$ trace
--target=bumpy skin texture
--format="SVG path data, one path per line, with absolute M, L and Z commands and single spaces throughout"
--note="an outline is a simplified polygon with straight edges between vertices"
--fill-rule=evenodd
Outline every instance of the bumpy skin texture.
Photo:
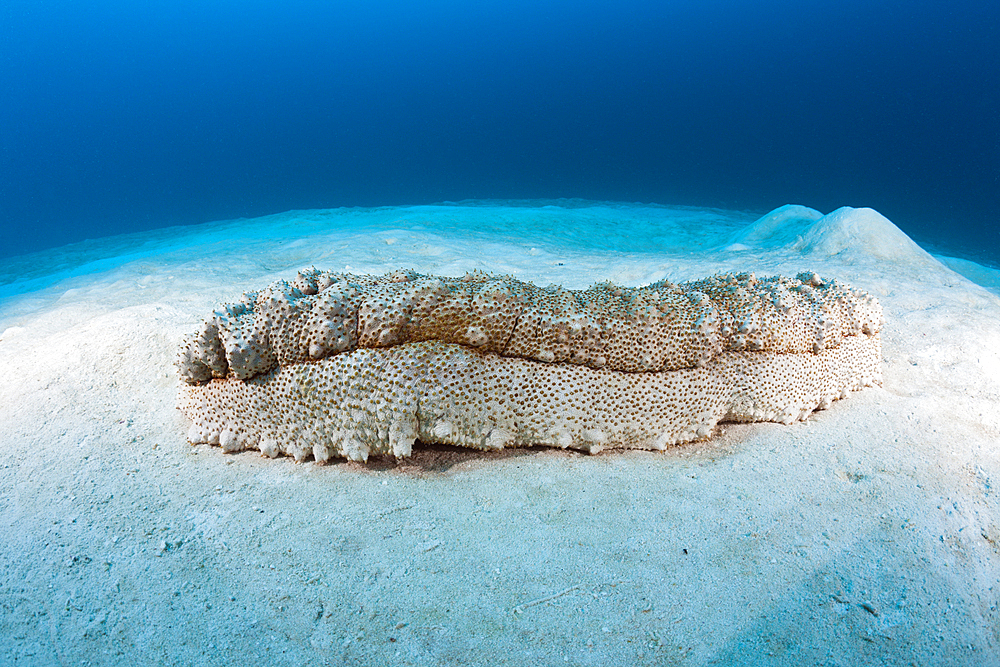
M 401 271 L 379 277 L 346 275 L 309 270 L 290 283 L 277 283 L 217 312 L 183 343 L 177 365 L 183 381 L 178 406 L 192 420 L 189 441 L 219 444 L 226 450 L 258 449 L 271 456 L 283 454 L 325 461 L 338 456 L 363 461 L 373 454 L 408 455 L 415 440 L 488 449 L 516 446 L 547 445 L 595 451 L 608 447 L 656 449 L 709 436 L 719 421 L 795 421 L 866 385 L 881 384 L 880 345 L 881 306 L 871 296 L 813 274 L 757 279 L 752 274 L 722 275 L 676 286 L 664 281 L 638 289 L 599 284 L 582 291 L 539 287 L 507 277 L 471 274 L 457 280 Z

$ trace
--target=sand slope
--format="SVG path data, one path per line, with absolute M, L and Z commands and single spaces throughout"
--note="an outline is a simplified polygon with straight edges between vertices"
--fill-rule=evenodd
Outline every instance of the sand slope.
M 213 664 L 585 665 L 824 664 L 999 665 L 1000 639 L 1000 298 L 944 267 L 873 210 L 844 208 L 826 216 L 803 207 L 784 207 L 748 227 L 748 216 L 732 213 L 574 202 L 563 206 L 452 206 L 294 213 L 130 237 L 7 262 L 0 296 L 0 664 Z M 310 265 L 373 274 L 404 267 L 447 276 L 478 268 L 579 289 L 603 278 L 634 286 L 666 277 L 680 281 L 731 269 L 791 275 L 807 269 L 844 280 L 876 295 L 885 307 L 885 389 L 868 389 L 799 425 L 728 426 L 718 439 L 659 454 L 629 451 L 589 456 L 552 450 L 517 450 L 488 455 L 451 449 L 423 450 L 408 461 L 318 466 L 187 445 L 175 400 L 174 354 L 181 337 L 218 304 Z

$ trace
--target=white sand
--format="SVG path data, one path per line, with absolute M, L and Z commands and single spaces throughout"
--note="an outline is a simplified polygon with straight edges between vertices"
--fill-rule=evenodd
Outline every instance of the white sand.
M 0 288 L 0 664 L 521 665 L 779 664 L 784 665 L 999 665 L 1000 640 L 1000 297 L 947 269 L 872 210 L 846 210 L 824 217 L 809 209 L 785 208 L 743 232 L 751 217 L 734 213 L 578 203 L 561 207 L 436 207 L 295 213 L 114 239 L 2 263 L 20 277 Z M 746 269 L 764 275 L 812 270 L 875 293 L 885 308 L 885 388 L 860 391 L 800 425 L 728 425 L 721 437 L 661 454 L 629 451 L 590 456 L 554 450 L 513 450 L 495 454 L 424 448 L 408 461 L 319 466 L 186 444 L 183 419 L 173 406 L 178 383 L 172 362 L 180 339 L 219 304 L 308 266 L 371 274 L 405 267 L 448 276 L 479 268 L 579 289 L 603 278 L 630 285 Z M 965 265 L 966 273 L 995 288 L 997 272 Z

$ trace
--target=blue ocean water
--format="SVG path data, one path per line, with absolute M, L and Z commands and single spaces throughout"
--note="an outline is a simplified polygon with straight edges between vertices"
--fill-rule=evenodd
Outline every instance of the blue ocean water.
M 326 2 L 317 0 L 176 0 L 172 2 L 5 0 L 0 15 L 0 256 L 16 255 L 87 238 L 296 209 L 429 203 L 470 199 L 583 198 L 766 211 L 789 202 L 829 211 L 842 205 L 874 207 L 916 239 L 940 250 L 1000 265 L 1000 3 L 987 0 L 956 2 L 839 0 L 531 1 Z

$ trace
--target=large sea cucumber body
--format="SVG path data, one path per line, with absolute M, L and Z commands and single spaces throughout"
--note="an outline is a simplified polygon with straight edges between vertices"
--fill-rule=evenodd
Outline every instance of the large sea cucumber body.
M 257 449 L 270 456 L 286 454 L 297 458 L 365 460 L 371 455 L 409 456 L 415 441 L 488 449 L 540 445 L 596 451 L 609 447 L 657 449 L 710 436 L 719 421 L 775 421 L 789 424 L 864 386 L 881 384 L 880 306 L 871 296 L 811 274 L 757 280 L 752 274 L 726 275 L 679 285 L 663 282 L 638 289 L 601 284 L 584 291 L 542 288 L 510 278 L 473 274 L 459 280 L 403 272 L 377 277 L 324 273 L 312 270 L 290 283 L 279 283 L 216 312 L 182 347 L 177 366 L 183 379 L 178 406 L 191 419 L 190 442 L 220 444 L 225 451 Z

